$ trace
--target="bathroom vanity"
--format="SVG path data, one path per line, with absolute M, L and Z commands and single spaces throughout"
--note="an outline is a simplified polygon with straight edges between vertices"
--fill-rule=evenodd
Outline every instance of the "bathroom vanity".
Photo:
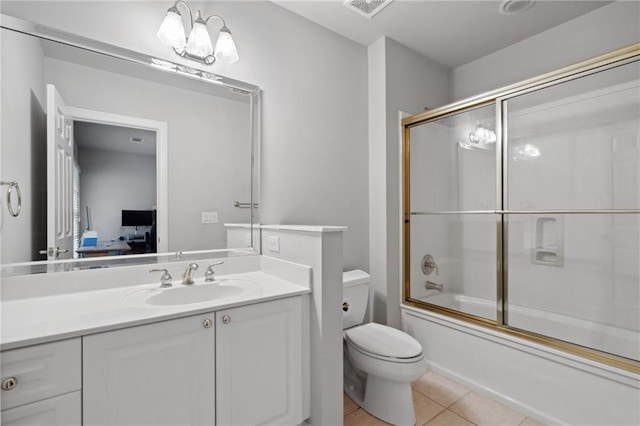
M 91 291 L 62 293 L 40 297 L 26 297 L 3 301 L 2 350 L 2 425 L 40 422 L 60 425 L 91 424 L 299 424 L 310 415 L 304 401 L 308 396 L 309 341 L 303 329 L 308 326 L 309 267 L 287 263 L 283 279 L 260 270 L 221 275 L 211 284 L 200 279 L 193 286 L 182 286 L 177 279 L 171 288 L 160 288 L 158 283 L 101 288 Z M 221 296 L 194 302 L 185 295 L 216 287 L 220 288 L 236 286 L 237 292 L 218 292 Z M 277 275 L 280 261 L 265 260 L 266 268 Z

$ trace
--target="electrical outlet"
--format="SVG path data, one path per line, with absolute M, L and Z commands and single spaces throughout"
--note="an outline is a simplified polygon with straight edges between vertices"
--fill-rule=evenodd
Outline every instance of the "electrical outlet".
M 275 253 L 279 253 L 280 251 L 280 244 L 279 237 L 274 236 L 270 236 L 268 240 L 268 250 L 271 252 Z
M 218 223 L 218 216 L 217 212 L 202 212 L 201 215 L 201 220 L 202 224 L 214 224 Z

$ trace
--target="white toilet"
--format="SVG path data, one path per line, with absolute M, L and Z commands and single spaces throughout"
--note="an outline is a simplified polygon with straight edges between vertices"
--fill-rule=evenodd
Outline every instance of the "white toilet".
M 411 382 L 416 380 L 423 375 L 427 368 L 420 343 L 407 334 L 397 329 L 375 323 L 362 324 L 369 298 L 369 274 L 360 270 L 343 272 L 343 313 L 344 389 L 348 396 L 361 407 L 376 417 L 395 425 L 414 425 L 416 421 L 412 396 Z

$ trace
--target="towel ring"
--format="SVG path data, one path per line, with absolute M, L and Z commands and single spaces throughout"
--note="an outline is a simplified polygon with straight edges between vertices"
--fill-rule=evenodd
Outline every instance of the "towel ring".
M 19 216 L 21 211 L 22 203 L 21 193 L 19 185 L 17 181 L 1 181 L 0 185 L 4 186 L 4 185 L 8 186 L 7 195 L 6 200 L 7 198 L 7 207 L 11 216 L 15 217 Z M 17 199 L 17 208 L 15 211 L 12 204 L 12 191 L 14 187 L 16 189 Z

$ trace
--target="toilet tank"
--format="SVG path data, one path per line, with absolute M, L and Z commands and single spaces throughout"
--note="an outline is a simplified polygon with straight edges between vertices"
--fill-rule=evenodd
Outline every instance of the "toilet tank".
M 343 330 L 360 324 L 363 322 L 369 298 L 369 288 L 370 276 L 365 272 L 361 270 L 354 270 L 343 272 Z

